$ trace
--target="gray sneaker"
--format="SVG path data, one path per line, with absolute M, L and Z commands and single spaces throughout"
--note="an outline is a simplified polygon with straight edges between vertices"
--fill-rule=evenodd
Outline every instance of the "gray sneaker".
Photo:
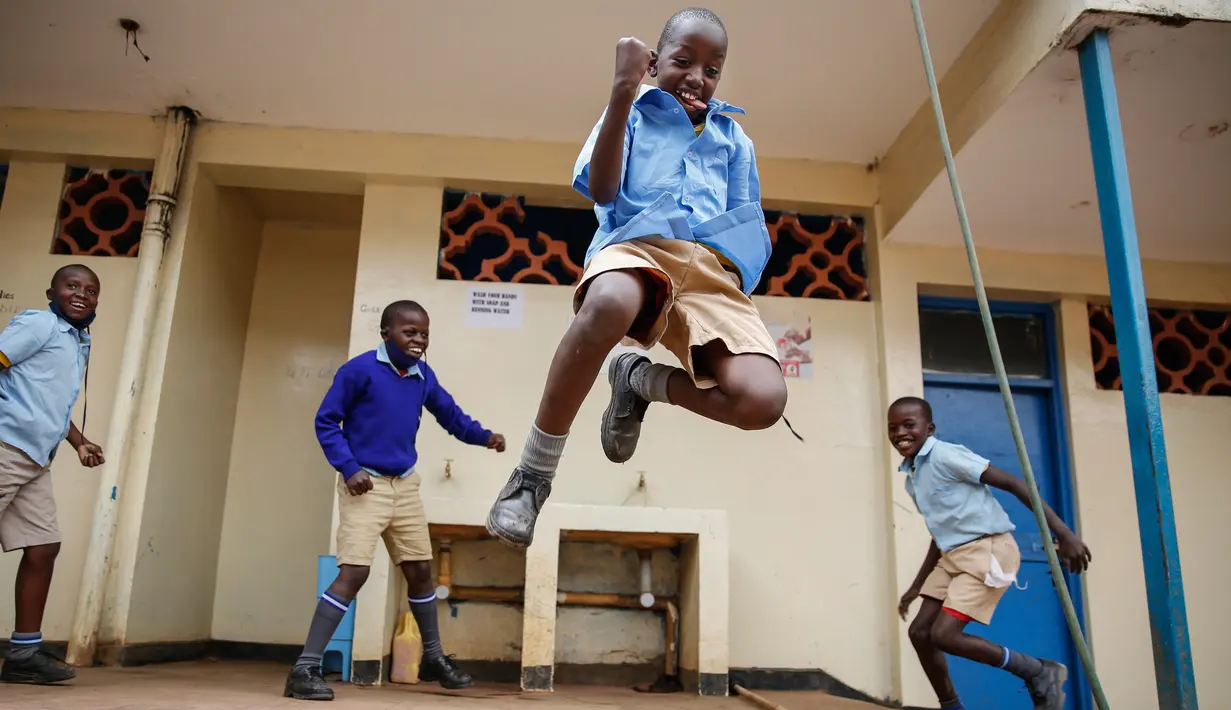
M 519 466 L 514 470 L 490 511 L 486 523 L 486 530 L 495 538 L 514 547 L 527 547 L 532 543 L 535 524 L 542 507 L 551 492 L 551 479 L 525 470 Z
M 601 423 L 601 440 L 603 451 L 609 460 L 616 463 L 624 463 L 632 457 L 637 446 L 645 413 L 650 403 L 635 392 L 631 384 L 631 373 L 639 366 L 650 361 L 644 356 L 632 352 L 622 354 L 611 363 L 608 374 L 612 390 L 610 402 L 603 415 Z
M 1025 683 L 1033 701 L 1035 710 L 1062 710 L 1066 699 L 1066 695 L 1063 689 L 1068 677 L 1068 669 L 1062 664 L 1048 660 L 1041 660 L 1044 669 L 1039 674 Z

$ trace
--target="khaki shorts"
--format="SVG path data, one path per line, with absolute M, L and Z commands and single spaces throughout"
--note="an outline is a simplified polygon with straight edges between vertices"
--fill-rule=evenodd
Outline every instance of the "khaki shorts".
M 432 559 L 432 551 L 427 519 L 420 495 L 421 476 L 413 473 L 401 478 L 371 476 L 373 489 L 359 496 L 352 496 L 339 475 L 337 487 L 339 498 L 339 526 L 337 534 L 337 562 L 341 565 L 371 566 L 378 539 L 383 539 L 392 561 L 397 564 L 409 561 L 423 561 Z
M 61 543 L 61 537 L 56 518 L 56 507 L 49 468 L 41 467 L 23 452 L 0 442 L 0 547 L 4 552 L 42 545 Z
M 658 287 L 653 294 L 651 305 L 636 319 L 625 340 L 626 344 L 635 344 L 647 350 L 659 342 L 676 356 L 699 388 L 713 387 L 717 384 L 703 363 L 694 363 L 694 350 L 718 339 L 734 354 L 759 353 L 778 361 L 777 348 L 752 301 L 732 281 L 715 253 L 695 242 L 650 237 L 611 245 L 599 251 L 591 260 L 575 293 L 574 310 L 579 310 L 590 280 L 606 271 L 635 270 L 649 273 Z
M 958 612 L 984 625 L 989 624 L 996 608 L 1007 587 L 989 587 L 985 580 L 991 568 L 991 557 L 995 557 L 1004 573 L 1015 575 L 1020 566 L 1020 552 L 1011 532 L 978 539 L 942 554 L 940 561 L 924 582 L 920 595 L 942 602 L 944 607 Z

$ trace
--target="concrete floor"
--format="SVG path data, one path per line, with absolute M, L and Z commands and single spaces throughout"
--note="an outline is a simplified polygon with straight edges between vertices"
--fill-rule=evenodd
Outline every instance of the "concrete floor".
M 458 692 L 443 691 L 436 686 L 396 686 L 381 688 L 358 688 L 342 682 L 333 683 L 338 697 L 330 706 L 281 698 L 285 668 L 273 664 L 207 661 L 128 668 L 81 669 L 76 680 L 62 687 L 0 686 L 0 709 L 29 710 L 252 710 L 270 708 L 328 708 L 332 710 L 414 708 L 448 708 L 455 710 L 474 708 L 538 710 L 578 710 L 584 708 L 614 708 L 668 710 L 755 710 L 757 706 L 737 698 L 702 698 L 686 694 L 650 695 L 622 689 L 591 687 L 568 687 L 549 694 L 522 694 L 510 686 L 481 686 Z M 791 710 L 869 710 L 875 706 L 832 697 L 819 693 L 765 693 L 758 693 Z

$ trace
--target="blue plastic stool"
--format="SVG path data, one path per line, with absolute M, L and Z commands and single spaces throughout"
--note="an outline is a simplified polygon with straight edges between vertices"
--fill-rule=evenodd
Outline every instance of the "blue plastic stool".
M 322 655 L 322 672 L 341 672 L 342 681 L 349 681 L 351 674 L 351 658 L 353 642 L 355 605 L 353 600 Z M 334 555 L 319 555 L 318 562 L 317 594 L 318 599 L 333 582 L 337 575 L 337 561 Z

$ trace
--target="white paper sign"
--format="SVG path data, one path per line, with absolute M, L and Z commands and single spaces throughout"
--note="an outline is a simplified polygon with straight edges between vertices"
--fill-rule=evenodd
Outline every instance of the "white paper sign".
M 518 288 L 503 284 L 469 286 L 465 303 L 466 313 L 466 324 L 473 327 L 498 328 L 521 328 L 524 320 L 524 299 L 522 291 Z

